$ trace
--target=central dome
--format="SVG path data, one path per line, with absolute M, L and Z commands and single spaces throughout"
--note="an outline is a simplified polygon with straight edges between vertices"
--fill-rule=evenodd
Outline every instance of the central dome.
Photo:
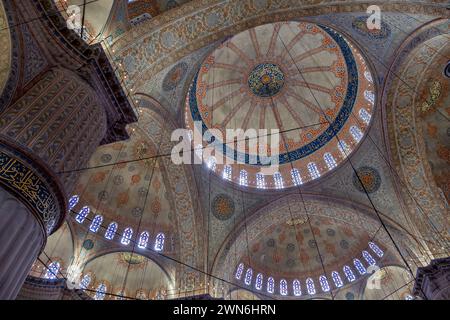
M 260 97 L 269 98 L 278 94 L 283 87 L 285 79 L 284 74 L 279 66 L 275 64 L 271 63 L 261 63 L 256 66 L 251 72 L 248 78 L 248 85 L 251 90 L 255 95 Z
M 202 135 L 211 129 L 219 130 L 222 136 L 207 137 L 203 147 L 213 140 L 216 147 L 215 158 L 203 159 L 209 167 L 227 179 L 244 186 L 263 188 L 282 188 L 301 184 L 318 178 L 339 165 L 361 141 L 370 122 L 375 102 L 375 95 L 372 77 L 364 59 L 351 41 L 329 27 L 306 22 L 280 22 L 260 26 L 240 33 L 226 40 L 205 59 L 193 81 L 186 100 L 186 124 L 189 129 L 196 130 Z M 269 139 L 264 146 L 270 156 L 279 162 L 278 170 L 271 174 L 261 173 L 265 163 L 255 147 L 261 148 L 261 142 L 249 141 L 248 145 L 225 143 L 229 129 L 247 131 L 265 129 L 270 137 L 277 136 L 278 141 Z M 224 161 L 213 164 L 218 156 L 225 156 L 235 163 L 224 165 Z

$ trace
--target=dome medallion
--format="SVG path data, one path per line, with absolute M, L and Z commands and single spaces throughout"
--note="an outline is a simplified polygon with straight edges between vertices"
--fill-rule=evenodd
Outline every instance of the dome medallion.
M 251 72 L 248 78 L 248 85 L 253 94 L 259 97 L 265 98 L 269 98 L 274 96 L 280 92 L 284 85 L 285 79 L 284 73 L 278 65 L 271 63 L 261 63 L 256 66 Z

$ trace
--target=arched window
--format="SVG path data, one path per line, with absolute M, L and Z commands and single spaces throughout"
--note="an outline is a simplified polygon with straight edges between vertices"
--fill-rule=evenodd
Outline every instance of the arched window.
M 145 249 L 147 246 L 150 236 L 148 232 L 146 231 L 145 231 L 141 233 L 139 240 L 138 247 L 142 249 Z
M 215 172 L 216 168 L 217 161 L 215 157 L 210 157 L 207 161 L 207 167 L 211 170 Z
M 131 228 L 126 228 L 123 233 L 122 237 L 121 242 L 123 245 L 127 245 L 130 244 L 131 239 L 133 234 L 133 229 Z
M 353 138 L 356 142 L 360 142 L 363 137 L 363 135 L 361 131 L 358 127 L 354 126 L 351 126 L 350 128 L 350 132 Z
M 337 164 L 332 154 L 330 153 L 325 153 L 323 157 L 326 164 L 329 169 L 330 170 L 331 170 L 337 166 Z
M 330 291 L 330 287 L 327 279 L 325 275 L 323 275 L 319 277 L 319 281 L 323 292 L 328 292 Z
M 312 179 L 316 179 L 320 177 L 320 173 L 318 168 L 316 164 L 312 162 L 308 164 L 308 170 Z
M 201 160 L 201 164 L 203 160 L 203 146 L 200 144 L 195 147 L 195 155 Z
M 84 222 L 87 216 L 90 212 L 90 208 L 86 206 L 79 211 L 79 212 L 76 217 L 76 221 L 81 224 Z
M 116 222 L 111 222 L 113 223 L 110 223 L 105 233 L 105 238 L 109 240 L 113 240 L 117 231 L 118 225 Z
M 374 92 L 366 90 L 364 93 L 364 96 L 367 101 L 373 105 L 375 104 L 375 96 Z
M 165 236 L 163 233 L 159 233 L 156 237 L 155 244 L 155 248 L 154 246 L 155 251 L 162 252 L 164 250 Z
M 72 196 L 69 200 L 69 211 L 70 211 L 77 205 L 79 201 L 79 196 L 77 195 Z
M 253 274 L 253 270 L 250 268 L 248 269 L 247 269 L 244 280 L 244 282 L 246 285 L 250 285 L 252 281 Z
M 99 229 L 103 221 L 103 217 L 101 215 L 97 215 L 93 220 L 90 226 L 90 231 L 94 233 L 96 233 Z
M 265 181 L 265 177 L 264 174 L 260 173 L 258 173 L 256 174 L 257 188 L 265 189 L 266 185 Z
M 255 285 L 256 290 L 261 290 L 263 285 L 263 275 L 260 273 L 259 273 L 256 278 Z
M 268 293 L 273 294 L 274 292 L 275 287 L 275 283 L 274 278 L 270 277 L 268 278 L 267 287 L 267 291 Z
M 370 265 L 375 265 L 376 263 L 376 262 L 372 256 L 366 251 L 363 251 L 362 253 L 363 257 L 367 262 Z
M 288 294 L 288 288 L 287 281 L 284 279 L 283 278 L 280 282 L 280 294 L 283 296 L 287 296 Z
M 299 280 L 295 279 L 293 282 L 293 292 L 295 296 L 301 296 L 302 294 L 301 289 L 301 285 Z
M 369 114 L 365 108 L 361 108 L 359 112 L 359 117 L 360 117 L 362 121 L 368 125 L 369 124 L 371 119 L 371 115 Z
M 273 174 L 274 182 L 276 189 L 280 189 L 284 188 L 284 184 L 282 174 L 278 172 L 277 172 Z
M 316 292 L 314 282 L 312 278 L 308 278 L 306 281 L 306 285 L 307 289 L 309 295 L 314 295 Z
M 241 170 L 240 173 L 240 181 L 239 179 L 240 185 L 244 186 L 248 186 L 248 174 L 246 170 Z
M 60 269 L 60 263 L 56 261 L 54 262 L 52 262 L 48 267 L 45 275 L 45 279 L 55 279 L 58 277 L 58 273 Z
M 375 243 L 371 242 L 369 242 L 369 246 L 372 251 L 379 257 L 383 257 L 384 253 Z
M 235 277 L 237 280 L 240 280 L 242 276 L 244 268 L 244 264 L 242 262 L 237 268 L 236 272 Z
M 343 158 L 346 158 L 350 153 L 350 149 L 348 145 L 347 145 L 345 141 L 341 140 L 338 143 L 338 148 L 341 153 Z
M 353 282 L 356 278 L 352 270 L 349 266 L 344 266 L 343 270 L 346 277 L 349 282 Z
M 141 289 L 137 291 L 136 295 L 136 299 L 139 300 L 147 300 L 147 295 L 144 290 Z
M 338 272 L 337 271 L 333 271 L 332 274 L 332 278 L 334 283 L 337 288 L 339 288 L 343 286 L 343 282 Z
M 369 71 L 365 71 L 364 74 L 364 75 L 368 82 L 369 81 L 371 83 L 373 83 L 373 79 L 371 73 Z
M 224 168 L 223 173 L 223 179 L 230 180 L 231 180 L 232 176 L 232 169 L 230 165 L 226 165 Z
M 84 275 L 80 283 L 80 288 L 84 290 L 85 289 L 87 289 L 91 281 L 91 276 L 89 274 L 85 274 L 87 275 Z
M 97 288 L 94 299 L 97 300 L 104 300 L 105 296 L 106 296 L 106 292 L 107 288 L 105 284 L 103 283 L 101 283 Z
M 295 186 L 298 186 L 303 184 L 303 182 L 300 173 L 298 169 L 295 168 L 291 170 L 291 174 L 292 180 Z
M 359 259 L 354 259 L 354 265 L 355 267 L 358 271 L 360 275 L 364 275 L 366 273 L 366 269 Z

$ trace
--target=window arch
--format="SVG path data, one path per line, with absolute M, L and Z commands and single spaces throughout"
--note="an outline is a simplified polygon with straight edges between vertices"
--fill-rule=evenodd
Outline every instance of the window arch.
M 312 162 L 308 164 L 308 170 L 312 179 L 316 179 L 320 177 L 320 173 L 318 168 L 316 164 L 313 162 Z
M 303 184 L 303 182 L 300 173 L 298 169 L 295 168 L 291 170 L 291 174 L 292 180 L 295 186 L 298 186 Z
M 142 249 L 145 249 L 147 247 L 150 236 L 148 232 L 146 231 L 145 231 L 141 233 L 139 240 L 138 247 Z
M 384 253 L 383 250 L 382 250 L 374 243 L 373 242 L 369 242 L 369 246 L 372 251 L 379 257 L 383 257 Z
M 90 212 L 90 208 L 86 206 L 80 210 L 75 219 L 76 219 L 77 222 L 81 224 L 83 223 Z
M 273 294 L 274 292 L 275 286 L 275 282 L 273 277 L 269 277 L 268 279 L 267 286 L 267 291 L 268 293 Z
M 246 170 L 241 170 L 240 173 L 240 181 L 239 179 L 240 185 L 244 186 L 248 186 L 248 174 Z
M 319 277 L 319 281 L 323 292 L 328 292 L 330 291 L 330 287 L 327 279 L 325 275 L 323 275 Z
M 363 137 L 363 134 L 360 129 L 356 126 L 351 126 L 350 128 L 350 132 L 353 138 L 356 142 L 360 142 Z
M 369 124 L 371 119 L 371 115 L 369 114 L 365 108 L 361 108 L 359 112 L 359 116 L 364 123 L 368 125 Z
M 131 228 L 126 228 L 123 233 L 122 237 L 121 242 L 123 245 L 127 245 L 130 244 L 133 233 L 133 229 Z
M 301 285 L 299 280 L 295 279 L 293 282 L 293 292 L 295 296 L 301 296 L 302 294 L 301 289 Z
M 283 296 L 287 296 L 288 294 L 288 288 L 287 281 L 284 279 L 283 278 L 280 282 L 280 294 Z
M 334 283 L 337 288 L 339 288 L 343 286 L 343 282 L 338 272 L 337 271 L 333 271 L 332 274 L 332 278 Z
M 284 188 L 284 183 L 283 178 L 281 174 L 282 173 L 277 172 L 273 174 L 274 182 L 276 189 L 280 189 Z
M 60 270 L 60 263 L 56 261 L 53 261 L 47 268 L 47 270 L 45 275 L 45 279 L 49 279 L 54 280 L 52 279 L 57 279 L 59 270 Z
M 224 168 L 223 173 L 223 179 L 230 180 L 231 180 L 232 176 L 232 167 L 230 165 L 226 165 Z
M 250 268 L 248 269 L 247 269 L 244 280 L 244 282 L 246 285 L 250 285 L 252 281 L 253 274 L 253 270 Z
M 87 289 L 92 280 L 90 274 L 85 274 L 87 275 L 84 275 L 80 283 L 80 288 L 84 290 L 85 289 Z
M 113 240 L 117 231 L 118 225 L 116 222 L 111 222 L 113 223 L 110 223 L 105 233 L 105 238 L 109 240 Z
M 263 285 L 263 279 L 264 279 L 262 274 L 260 273 L 259 273 L 256 278 L 255 285 L 256 290 L 261 290 Z
M 364 96 L 367 101 L 371 104 L 374 105 L 375 103 L 375 96 L 374 92 L 366 90 L 364 93 Z
M 315 286 L 314 282 L 312 278 L 308 278 L 306 281 L 306 285 L 307 289 L 309 295 L 314 295 L 316 293 Z
M 103 283 L 101 283 L 97 288 L 95 295 L 95 300 L 104 300 L 104 299 L 106 295 L 107 288 L 105 284 Z
M 375 259 L 366 251 L 363 251 L 362 253 L 363 257 L 367 262 L 370 265 L 375 265 L 376 263 Z
M 354 265 L 355 267 L 358 271 L 360 275 L 364 275 L 366 273 L 366 269 L 359 259 L 354 259 Z
M 257 188 L 265 189 L 266 185 L 265 178 L 264 174 L 260 173 L 258 173 L 256 174 Z
M 79 196 L 77 195 L 73 195 L 69 200 L 69 211 L 70 211 L 78 204 L 79 200 Z
M 242 276 L 244 268 L 244 264 L 242 263 L 240 263 L 237 268 L 236 272 L 235 277 L 237 280 L 240 280 Z
M 154 246 L 155 251 L 156 251 L 160 252 L 164 250 L 165 239 L 165 235 L 163 233 L 159 233 L 156 237 L 155 244 L 155 248 Z
M 347 145 L 345 141 L 341 140 L 338 143 L 338 148 L 340 152 L 341 153 L 343 158 L 346 158 L 350 153 L 350 149 L 348 145 Z
M 347 266 L 344 266 L 343 270 L 346 277 L 349 282 L 353 282 L 356 278 L 352 270 L 349 266 L 345 265 Z
M 335 159 L 331 153 L 325 153 L 323 157 L 326 164 L 329 170 L 331 170 L 337 166 L 337 164 Z
M 99 215 L 96 215 L 91 224 L 89 229 L 90 229 L 91 232 L 96 233 L 99 229 L 102 224 L 103 220 L 103 216 Z

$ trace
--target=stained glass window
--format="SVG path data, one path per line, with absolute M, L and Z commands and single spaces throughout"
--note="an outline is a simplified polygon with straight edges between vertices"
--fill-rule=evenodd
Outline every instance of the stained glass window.
M 257 187 L 263 189 L 266 187 L 265 178 L 264 174 L 260 173 L 257 173 L 256 175 Z
M 97 215 L 93 220 L 90 226 L 90 231 L 94 233 L 96 233 L 99 229 L 103 221 L 103 217 L 101 215 Z
M 356 278 L 352 270 L 349 266 L 344 266 L 343 270 L 346 277 L 349 282 L 353 282 Z
M 101 283 L 97 288 L 94 299 L 97 300 L 104 300 L 105 296 L 106 296 L 106 292 L 107 288 L 105 284 L 103 283 Z
M 261 290 L 263 285 L 263 275 L 260 273 L 259 273 L 256 278 L 255 285 L 255 287 L 257 290 Z
M 274 278 L 270 277 L 268 278 L 267 287 L 267 291 L 268 293 L 273 294 L 275 289 L 275 283 Z
M 237 280 L 240 280 L 242 276 L 244 268 L 244 264 L 242 263 L 240 264 L 239 265 L 236 272 L 235 276 Z
M 337 288 L 339 288 L 343 286 L 343 282 L 338 272 L 337 271 L 333 271 L 332 274 L 332 278 L 334 283 Z
M 244 186 L 248 186 L 248 174 L 246 170 L 241 170 L 240 173 L 240 185 Z
M 375 101 L 375 96 L 374 92 L 366 90 L 364 93 L 364 96 L 367 101 L 373 105 L 374 105 Z
M 79 196 L 77 195 L 72 196 L 69 200 L 69 211 L 73 209 L 78 203 L 79 201 Z
M 156 237 L 155 246 L 154 250 L 160 252 L 164 250 L 165 236 L 163 233 L 159 233 Z
M 373 83 L 373 79 L 371 73 L 369 71 L 365 71 L 364 74 L 365 78 L 371 83 Z
M 362 253 L 363 257 L 367 262 L 370 265 L 375 265 L 376 263 L 376 262 L 372 256 L 366 251 L 363 251 Z
M 300 173 L 298 169 L 295 168 L 291 170 L 291 174 L 292 180 L 295 186 L 298 186 L 303 184 L 303 182 Z
M 316 179 L 320 177 L 320 173 L 318 168 L 316 164 L 312 162 L 308 164 L 308 170 L 312 179 Z
M 197 145 L 195 148 L 195 154 L 202 162 L 203 160 L 203 146 L 201 145 Z
M 223 175 L 223 179 L 230 180 L 231 180 L 232 176 L 232 169 L 230 165 L 226 165 L 224 168 Z
M 354 265 L 357 270 L 358 270 L 359 274 L 364 275 L 366 273 L 366 269 L 359 259 L 354 259 Z
M 316 293 L 315 286 L 314 282 L 312 278 L 308 278 L 306 281 L 306 285 L 307 289 L 309 295 L 314 295 Z
M 301 296 L 302 292 L 301 291 L 301 285 L 299 280 L 295 279 L 293 282 L 293 292 L 295 296 Z
M 48 267 L 46 273 L 44 277 L 47 279 L 56 279 L 58 275 L 59 269 L 60 271 L 60 263 L 56 261 L 54 262 L 52 262 Z
M 323 157 L 324 157 L 324 160 L 327 165 L 327 166 L 329 169 L 330 170 L 336 167 L 337 165 L 337 164 L 332 154 L 330 153 L 325 153 Z
M 323 292 L 328 292 L 330 291 L 330 287 L 327 279 L 326 276 L 323 275 L 319 277 L 319 281 Z
M 105 233 L 105 238 L 109 240 L 113 240 L 117 231 L 118 225 L 116 222 L 111 222 L 113 223 L 110 223 Z
M 126 245 L 130 244 L 131 239 L 133 234 L 133 232 L 132 228 L 126 228 L 123 233 L 121 241 L 122 244 Z
M 248 269 L 247 270 L 247 271 L 245 275 L 244 282 L 246 285 L 250 285 L 252 281 L 253 274 L 253 270 L 250 268 Z
M 281 174 L 282 173 L 277 172 L 272 176 L 274 177 L 274 181 L 276 189 L 282 189 L 284 186 L 283 178 Z
M 367 124 L 367 125 L 369 124 L 371 119 L 371 115 L 368 113 L 366 109 L 362 108 L 361 108 L 359 112 L 359 116 L 363 122 Z
M 79 211 L 79 212 L 76 217 L 76 221 L 81 224 L 85 221 L 86 218 L 90 211 L 90 208 L 86 206 Z
M 383 257 L 384 253 L 375 243 L 371 242 L 369 242 L 369 246 L 374 253 L 379 257 Z
M 280 293 L 283 297 L 284 296 L 288 295 L 288 288 L 287 281 L 283 279 L 280 282 Z
M 89 274 L 85 274 L 87 275 L 84 275 L 80 283 L 80 288 L 84 290 L 85 289 L 87 289 L 91 281 L 91 276 Z
M 216 168 L 216 164 L 217 162 L 215 157 L 210 157 L 207 161 L 207 167 L 211 170 L 215 172 Z
M 345 141 L 341 140 L 338 143 L 338 148 L 341 153 L 344 159 L 345 158 L 350 154 L 350 149 L 348 145 L 347 145 Z
M 150 236 L 148 232 L 146 231 L 145 231 L 141 233 L 139 240 L 138 247 L 142 249 L 145 249 L 147 246 Z
M 354 140 L 357 142 L 361 141 L 362 137 L 363 139 L 363 134 L 359 128 L 355 126 L 351 126 L 353 127 L 350 127 L 350 132 Z

